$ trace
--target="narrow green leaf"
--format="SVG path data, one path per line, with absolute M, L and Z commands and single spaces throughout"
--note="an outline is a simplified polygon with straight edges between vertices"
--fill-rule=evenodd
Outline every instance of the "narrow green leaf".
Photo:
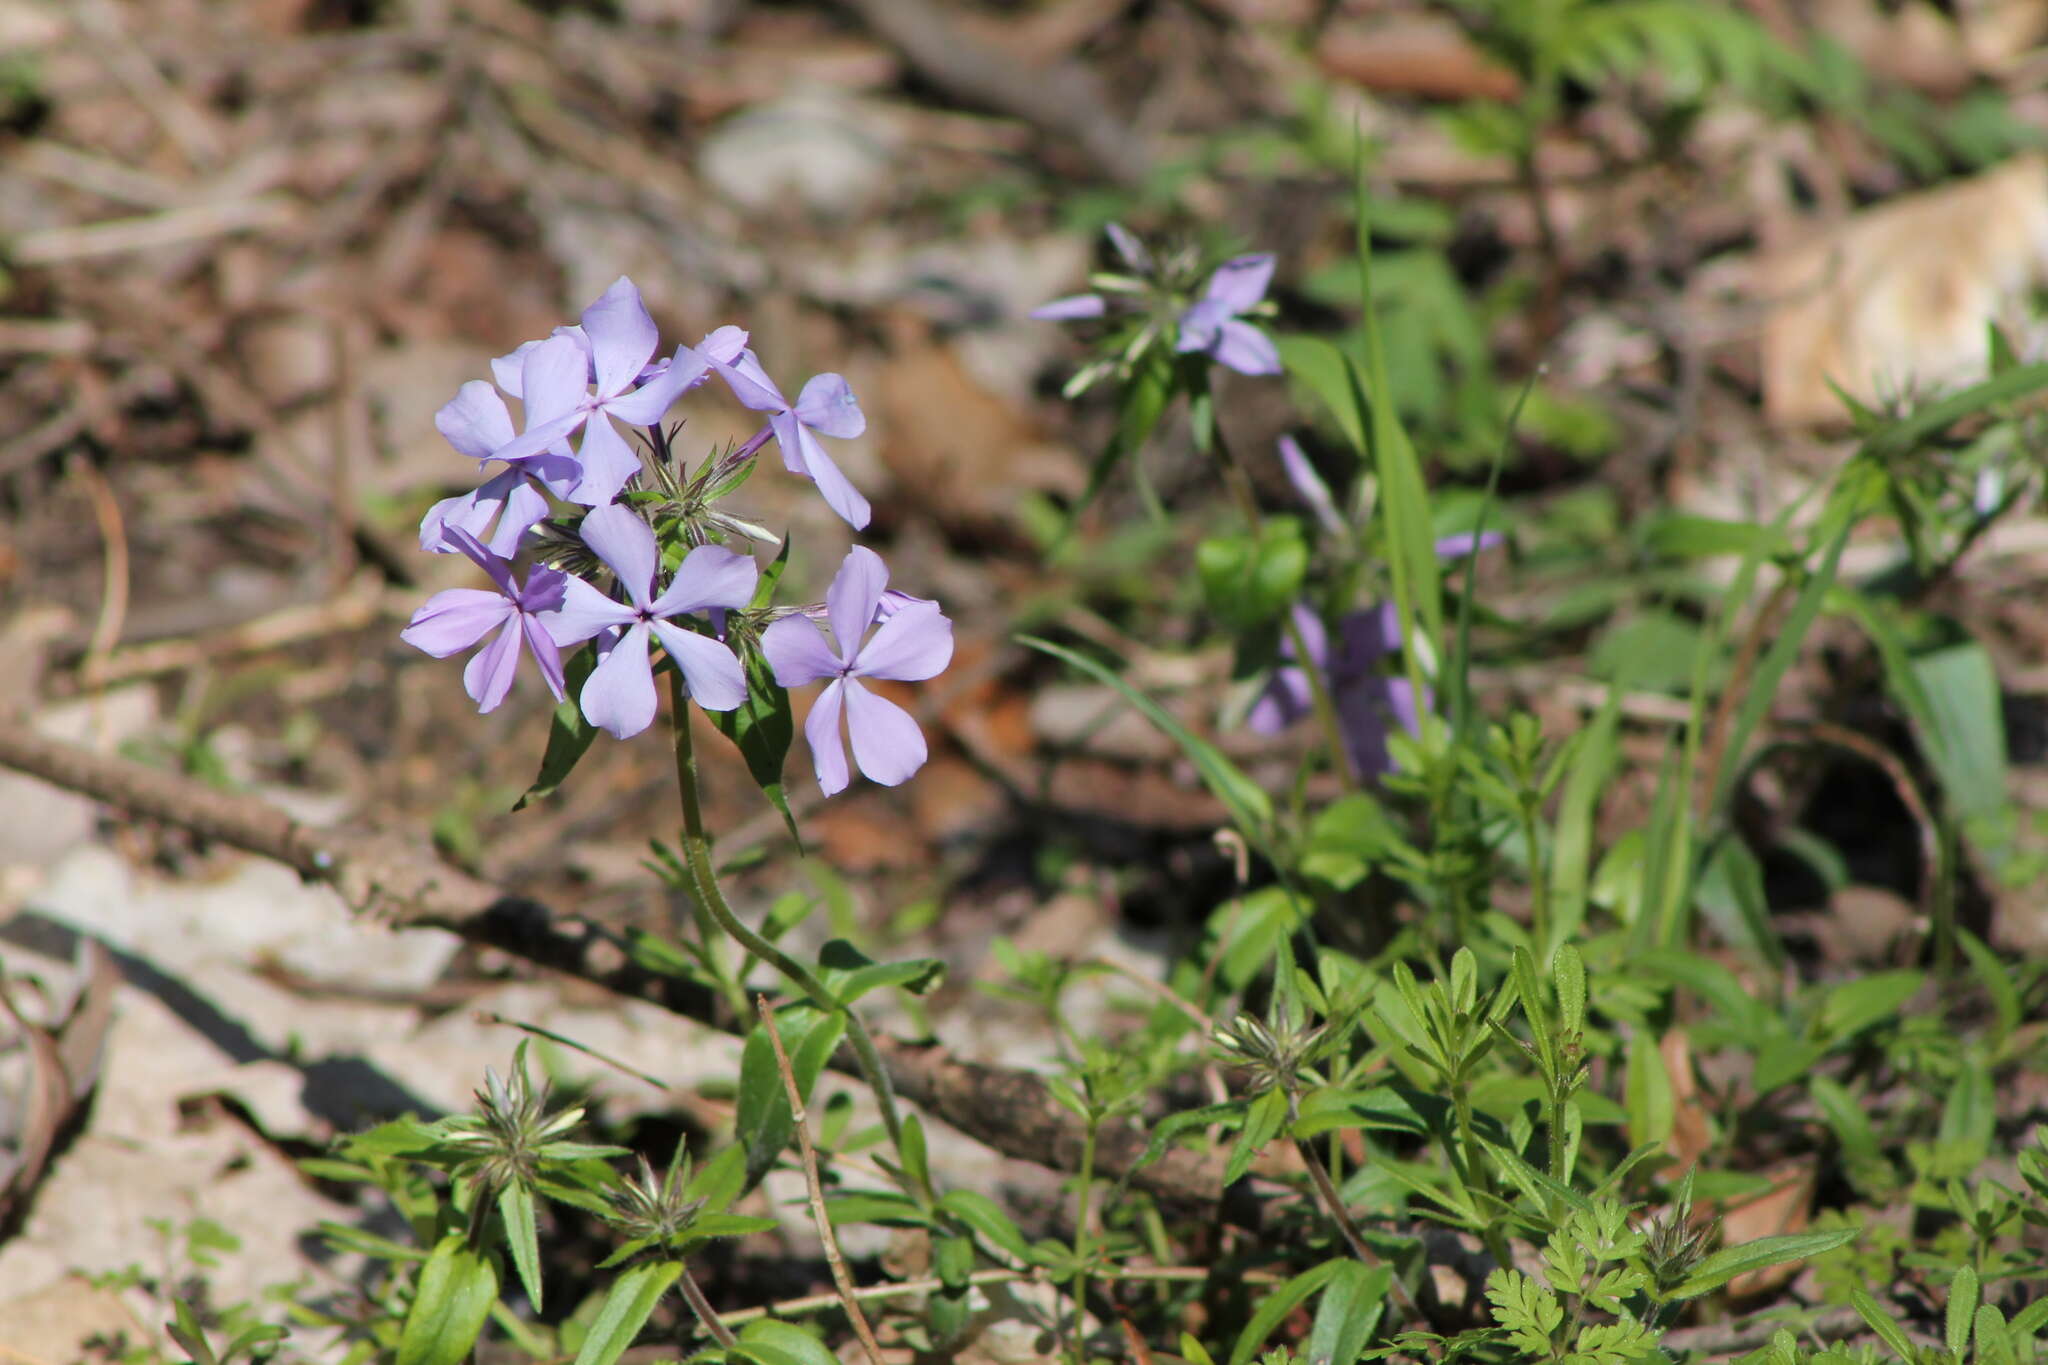
M 795 1135 L 794 1119 L 771 1043 L 764 1027 L 758 1024 L 749 1033 L 743 1049 L 737 1100 L 736 1135 L 746 1150 L 746 1187 L 751 1188 L 774 1164 Z M 825 1063 L 844 1035 L 844 1015 L 836 1011 L 828 1015 L 805 1002 L 784 1005 L 777 1013 L 777 1021 L 800 1092 L 807 1100 Z
M 991 1197 L 977 1191 L 955 1188 L 945 1192 L 938 1201 L 938 1207 L 981 1236 L 994 1246 L 1019 1261 L 1029 1260 L 1028 1245 L 1021 1231 L 1007 1213 Z
M 1918 1357 L 1910 1339 L 1896 1321 L 1861 1288 L 1852 1287 L 1849 1294 L 1851 1305 L 1867 1324 L 1901 1360 L 1912 1361 Z
M 1552 846 L 1552 942 L 1568 942 L 1583 923 L 1586 911 L 1597 813 L 1619 755 L 1618 734 L 1621 689 L 1612 689 L 1597 715 L 1591 720 L 1574 754 L 1559 797 Z M 1537 945 L 1540 952 L 1549 945 Z
M 838 1358 L 816 1337 L 795 1324 L 768 1319 L 759 1319 L 748 1324 L 742 1332 L 736 1354 L 762 1365 L 840 1365 Z
M 1211 792 L 1229 809 L 1241 832 L 1263 851 L 1269 845 L 1272 820 L 1271 802 L 1265 791 L 1242 772 L 1213 745 L 1193 734 L 1148 696 L 1121 677 L 1093 659 L 1049 641 L 1029 636 L 1018 636 L 1018 642 L 1063 661 L 1097 681 L 1113 688 L 1183 750 L 1193 763 Z
M 1559 1007 L 1560 1024 L 1566 1036 L 1583 1032 L 1587 999 L 1587 981 L 1583 960 L 1576 946 L 1568 942 L 1557 949 L 1552 962 L 1553 980 Z
M 927 1143 L 921 1120 L 915 1112 L 903 1115 L 899 1153 L 903 1171 L 917 1189 L 929 1191 L 931 1187 Z
M 601 1309 L 586 1335 L 573 1365 L 613 1365 L 631 1346 L 664 1295 L 685 1270 L 680 1261 L 664 1260 L 638 1264 L 620 1274 L 607 1292 Z
M 1960 1361 L 1968 1345 L 1974 1324 L 1979 1297 L 1979 1280 L 1973 1268 L 1966 1264 L 1958 1268 L 1951 1282 L 1945 1318 L 1945 1337 L 1947 1350 Z
M 1387 1266 L 1369 1267 L 1357 1261 L 1346 1261 L 1324 1288 L 1305 1350 L 1306 1359 L 1316 1365 L 1356 1365 L 1383 1315 L 1385 1298 L 1392 1276 Z
M 1628 1131 L 1632 1143 L 1663 1143 L 1671 1134 L 1676 1112 L 1674 1089 L 1659 1048 L 1647 1028 L 1637 1027 L 1630 1036 L 1627 1055 L 1626 1106 L 1629 1118 Z
M 1296 1276 L 1271 1291 L 1263 1300 L 1239 1336 L 1229 1359 L 1228 1365 L 1248 1365 L 1273 1331 L 1299 1305 L 1355 1262 L 1344 1258 L 1326 1262 Z
M 501 1190 L 497 1201 L 508 1249 L 527 1296 L 536 1312 L 542 1310 L 542 1279 L 539 1266 L 535 1204 L 531 1190 L 515 1179 Z
M 788 802 L 783 779 L 784 764 L 795 732 L 789 693 L 775 681 L 771 667 L 756 649 L 743 650 L 748 692 L 745 702 L 731 711 L 706 713 L 721 732 L 739 750 L 756 785 L 783 816 L 788 831 L 801 849 L 801 837 Z
M 469 1354 L 497 1296 L 498 1276 L 493 1260 L 471 1248 L 462 1233 L 451 1233 L 438 1242 L 422 1269 L 412 1305 L 401 1330 L 396 1365 L 459 1365 Z
M 1696 1297 L 1719 1287 L 1742 1273 L 1817 1255 L 1845 1244 L 1858 1236 L 1857 1228 L 1844 1228 L 1826 1231 L 1791 1234 L 1763 1238 L 1716 1252 L 1705 1258 L 1673 1296 L 1680 1299 Z
M 1975 1365 L 2018 1365 L 2018 1343 L 2026 1339 L 2012 1332 L 1999 1308 L 1991 1303 L 1980 1305 L 1975 1315 L 1974 1334 L 1976 1340 Z
M 1287 1111 L 1285 1094 L 1276 1089 L 1264 1092 L 1250 1103 L 1244 1125 L 1230 1153 L 1226 1167 L 1225 1185 L 1232 1184 L 1244 1175 L 1250 1164 L 1264 1146 L 1279 1134 L 1286 1121 Z
M 1991 1041 L 1995 1050 L 2018 1028 L 2023 1018 L 2023 1006 L 2009 966 L 1978 937 L 1959 926 L 1955 929 L 1956 937 L 1993 1006 L 1999 1026 Z
M 870 992 L 891 987 L 900 987 L 917 995 L 923 995 L 936 988 L 944 979 L 946 967 L 939 959 L 926 958 L 879 964 L 868 958 L 848 940 L 835 938 L 824 945 L 819 954 L 820 976 L 827 988 L 844 1004 L 849 1005 Z

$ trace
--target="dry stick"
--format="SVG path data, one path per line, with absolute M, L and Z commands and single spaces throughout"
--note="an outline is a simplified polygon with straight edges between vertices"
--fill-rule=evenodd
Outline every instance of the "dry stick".
M 811 1210 L 841 1302 L 872 1365 L 881 1365 L 881 1350 L 856 1296 L 856 1289 L 837 1242 L 826 1205 L 803 1097 L 766 996 L 756 995 L 756 1008 L 768 1035 L 791 1109 L 801 1154 Z
M 423 842 L 398 835 L 309 828 L 262 799 L 218 790 L 192 779 L 45 737 L 17 720 L 0 719 L 0 765 L 119 807 L 132 817 L 158 821 L 285 864 L 307 879 L 330 882 L 350 906 L 397 927 L 435 927 L 705 1024 L 737 1031 L 710 990 L 639 966 L 607 928 L 576 916 L 558 916 L 545 905 L 450 867 Z M 939 1045 L 913 1043 L 883 1035 L 873 1041 L 895 1090 L 905 1099 L 997 1152 L 1056 1170 L 1076 1169 L 1083 1143 L 1081 1125 L 1052 1099 L 1042 1079 L 1026 1071 L 961 1060 Z M 1219 1156 L 1175 1147 L 1133 1174 L 1132 1185 L 1178 1206 L 1225 1204 L 1228 1218 L 1255 1227 L 1263 1219 L 1261 1198 L 1241 1185 L 1226 1196 Z M 1099 1145 L 1101 1167 L 1109 1174 L 1130 1173 L 1148 1146 L 1144 1130 L 1121 1123 L 1104 1128 Z M 861 1075 L 852 1056 L 843 1050 L 830 1064 L 845 1075 Z
M 126 618 L 130 592 L 130 561 L 128 540 L 120 507 L 109 484 L 89 460 L 75 454 L 70 462 L 72 474 L 86 486 L 103 544 L 104 579 L 100 611 L 90 636 L 82 673 L 88 686 L 99 686 L 98 670 L 121 634 Z

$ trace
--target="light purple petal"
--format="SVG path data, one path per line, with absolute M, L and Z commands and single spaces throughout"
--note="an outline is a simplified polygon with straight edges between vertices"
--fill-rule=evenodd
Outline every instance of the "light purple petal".
M 525 361 L 531 352 L 543 344 L 546 339 L 526 341 L 509 354 L 493 358 L 490 363 L 496 386 L 514 399 L 523 398 L 523 373 Z
M 1387 748 L 1388 678 L 1370 677 L 1339 690 L 1333 700 L 1342 734 L 1355 771 L 1361 778 L 1376 778 L 1394 769 Z
M 522 637 L 521 623 L 517 618 L 507 621 L 503 630 L 470 660 L 464 671 L 464 681 L 467 692 L 478 703 L 479 713 L 488 713 L 500 705 L 508 694 L 516 673 Z
M 432 506 L 422 519 L 419 536 L 421 550 L 430 553 L 456 553 L 456 546 L 444 538 L 444 528 L 453 524 L 467 530 L 473 535 L 489 524 L 490 508 L 478 506 L 483 493 L 481 489 L 468 494 L 443 499 Z
M 1291 435 L 1282 435 L 1277 442 L 1278 451 L 1286 476 L 1295 491 L 1325 529 L 1333 533 L 1342 533 L 1345 528 L 1336 508 L 1331 492 L 1298 443 Z
M 748 687 L 740 663 L 729 647 L 718 641 L 657 620 L 651 626 L 681 673 L 690 694 L 705 711 L 730 711 L 745 702 Z
M 926 605 L 937 607 L 937 602 L 933 599 L 920 598 L 897 589 L 886 589 L 877 607 L 877 622 L 887 620 L 898 612 L 914 606 Z
M 844 377 L 833 373 L 815 375 L 805 383 L 794 408 L 795 414 L 804 425 L 823 435 L 844 439 L 858 438 L 866 429 L 865 418 L 851 389 Z
M 1383 682 L 1383 694 L 1388 711 L 1399 724 L 1412 735 L 1420 735 L 1420 713 L 1414 688 L 1406 678 L 1388 677 Z M 1423 699 L 1425 705 L 1433 705 L 1433 698 L 1425 691 Z
M 655 351 L 659 333 L 643 302 L 638 289 L 623 275 L 582 313 L 581 323 L 589 342 L 598 395 L 613 398 L 634 382 Z
M 854 681 L 845 683 L 847 726 L 855 760 L 864 774 L 871 780 L 886 786 L 897 786 L 914 774 L 929 756 L 925 740 L 915 720 L 899 706 L 866 690 Z
M 1330 668 L 1329 659 L 1328 633 L 1319 615 L 1310 607 L 1302 603 L 1296 603 L 1291 610 L 1294 625 L 1298 630 L 1307 649 L 1309 663 L 1320 669 Z M 1298 661 L 1291 634 L 1283 634 L 1280 649 L 1283 658 Z
M 827 504 L 850 525 L 857 530 L 866 528 L 871 516 L 871 505 L 850 482 L 808 428 L 798 425 L 798 438 L 807 472 L 814 481 Z
M 510 413 L 494 385 L 478 380 L 463 384 L 455 397 L 436 411 L 434 425 L 459 453 L 480 460 L 489 459 L 496 450 L 510 442 L 515 434 Z
M 509 598 L 517 597 L 517 588 L 511 577 L 509 563 L 501 557 L 494 555 L 471 534 L 458 525 L 444 524 L 442 531 L 444 543 L 450 545 L 487 573 L 501 594 Z
M 572 413 L 583 411 L 587 407 L 589 360 L 581 347 L 571 338 L 555 335 L 527 353 L 522 374 L 527 432 Z
M 1205 299 L 1222 305 L 1232 314 L 1241 314 L 1259 303 L 1265 296 L 1274 270 L 1275 258 L 1270 252 L 1236 257 L 1220 265 L 1211 277 L 1205 292 Z
M 1483 551 L 1503 543 L 1505 535 L 1498 531 L 1487 531 L 1475 537 L 1472 532 L 1462 532 L 1439 538 L 1434 543 L 1434 552 L 1439 559 L 1459 559 L 1479 551 Z
M 503 491 L 500 516 L 496 530 L 487 544 L 492 553 L 509 559 L 517 549 L 527 530 L 544 518 L 549 512 L 548 499 L 515 469 L 495 477 L 479 489 L 479 498 L 488 490 L 498 489 L 501 480 L 509 477 L 513 480 Z
M 435 658 L 445 658 L 474 645 L 515 611 L 512 603 L 498 593 L 480 589 L 459 588 L 441 591 L 432 596 L 417 610 L 399 638 Z
M 1106 312 L 1106 302 L 1100 295 L 1085 294 L 1055 299 L 1030 310 L 1028 316 L 1034 320 L 1057 321 L 1083 320 L 1102 317 Z
M 1311 695 L 1306 673 L 1298 667 L 1283 667 L 1275 670 L 1246 716 L 1247 727 L 1260 734 L 1278 734 L 1309 714 L 1311 707 Z
M 789 472 L 808 476 L 811 472 L 806 459 L 809 449 L 819 445 L 813 436 L 807 447 L 805 439 L 808 433 L 792 410 L 784 409 L 771 414 L 768 424 Z
M 659 421 L 682 393 L 694 387 L 708 375 L 711 363 L 709 358 L 682 346 L 665 366 L 657 370 L 632 392 L 612 399 L 604 406 L 615 418 L 637 426 L 652 426 Z
M 625 625 L 640 618 L 634 609 L 611 598 L 580 578 L 570 577 L 566 581 L 563 601 L 555 611 L 541 613 L 539 618 L 551 637 L 560 646 L 567 647 L 592 638 L 607 629 Z
M 751 350 L 742 350 L 735 359 L 718 367 L 719 371 L 726 380 L 735 397 L 743 406 L 756 411 L 778 412 L 788 408 L 788 403 Z
M 1132 271 L 1140 275 L 1152 274 L 1153 266 L 1151 255 L 1140 239 L 1120 224 L 1112 222 L 1106 225 L 1105 231 L 1113 247 L 1124 262 Z
M 805 739 L 811 750 L 815 771 L 823 794 L 829 797 L 845 789 L 851 779 L 839 723 L 846 683 L 835 678 L 814 700 L 804 725 Z
M 734 363 L 746 349 L 750 334 L 745 329 L 729 324 L 720 327 L 707 334 L 694 350 L 714 364 L 724 365 Z
M 539 616 L 522 615 L 520 622 L 526 647 L 533 656 L 545 683 L 558 703 L 565 699 L 565 680 L 560 650 L 553 640 Z
M 579 407 L 540 424 L 532 426 L 494 453 L 494 458 L 516 464 L 533 464 L 536 474 L 554 483 L 562 465 L 570 463 L 567 457 L 557 453 L 567 438 L 586 422 L 590 414 Z
M 704 545 L 693 548 L 679 565 L 667 589 L 648 607 L 652 616 L 665 617 L 715 607 L 738 608 L 751 601 L 758 579 L 758 568 L 753 559 L 722 546 Z
M 622 740 L 647 729 L 654 719 L 658 702 L 648 656 L 648 631 L 645 623 L 636 623 L 625 631 L 588 677 L 581 695 L 581 707 L 586 720 Z
M 642 470 L 641 461 L 634 449 L 614 427 L 609 417 L 599 411 L 586 425 L 578 456 L 584 474 L 571 493 L 570 500 L 583 505 L 597 506 L 609 503 Z
M 857 657 L 868 626 L 873 620 L 879 601 L 888 581 L 888 568 L 875 552 L 863 546 L 854 546 L 845 558 L 826 593 L 827 611 L 840 659 L 849 664 Z
M 1282 373 L 1282 366 L 1277 347 L 1265 333 L 1251 324 L 1232 319 L 1221 323 L 1212 352 L 1217 362 L 1239 373 L 1251 376 L 1274 376 Z
M 570 578 L 564 571 L 538 564 L 529 567 L 524 583 L 512 599 L 523 614 L 552 613 L 560 610 L 566 598 L 566 586 Z
M 1225 306 L 1205 299 L 1196 303 L 1183 312 L 1179 320 L 1176 351 L 1180 353 L 1204 352 L 1210 350 L 1216 342 L 1222 325 L 1231 318 Z
M 823 678 L 836 676 L 842 668 L 841 661 L 827 642 L 822 632 L 809 618 L 800 615 L 781 618 L 762 631 L 759 647 L 770 665 L 778 684 L 784 687 L 799 686 Z
M 903 681 L 920 681 L 937 675 L 949 664 L 953 651 L 952 623 L 934 604 L 901 610 L 889 617 L 859 651 L 851 669 L 856 675 Z
M 635 606 L 647 610 L 653 594 L 653 584 L 659 568 L 659 551 L 652 531 L 636 513 L 621 504 L 609 504 L 592 509 L 581 522 L 578 534 L 584 542 L 617 576 Z

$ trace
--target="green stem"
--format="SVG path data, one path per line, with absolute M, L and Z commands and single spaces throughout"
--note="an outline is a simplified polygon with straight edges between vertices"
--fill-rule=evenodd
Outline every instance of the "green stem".
M 1074 1256 L 1079 1267 L 1073 1292 L 1073 1338 L 1070 1349 L 1076 1365 L 1084 1365 L 1086 1358 L 1086 1296 L 1089 1284 L 1088 1259 L 1092 1252 L 1088 1225 L 1091 1211 L 1091 1195 L 1100 1118 L 1091 1108 L 1086 1125 L 1078 1178 L 1079 1186 Z
M 675 760 L 684 824 L 684 854 L 700 904 L 737 944 L 778 971 L 822 1011 L 844 1016 L 848 1040 L 864 1078 L 875 1096 L 889 1138 L 901 1157 L 902 1126 L 890 1078 L 868 1030 L 857 1013 L 840 1002 L 808 968 L 742 922 L 725 899 L 710 858 L 710 841 L 703 822 L 687 695 L 679 672 L 670 675 Z M 928 1206 L 935 1198 L 931 1190 L 920 1185 L 907 1191 Z
M 677 1282 L 685 1299 L 704 1328 L 721 1347 L 729 1349 L 737 1345 L 737 1339 L 705 1298 L 696 1283 L 686 1263 L 679 1262 L 681 1269 Z

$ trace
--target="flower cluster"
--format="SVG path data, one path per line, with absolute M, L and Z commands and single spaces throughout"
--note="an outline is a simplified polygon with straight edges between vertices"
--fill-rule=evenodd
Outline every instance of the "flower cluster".
M 623 740 L 650 727 L 657 712 L 655 646 L 705 711 L 730 712 L 750 700 L 743 652 L 758 647 L 781 688 L 826 680 L 805 727 L 820 784 L 830 796 L 850 779 L 839 727 L 843 713 L 857 766 L 877 783 L 900 784 L 924 763 L 927 747 L 915 721 L 898 706 L 867 691 L 856 679 L 923 680 L 938 674 L 951 659 L 951 624 L 936 603 L 887 590 L 888 570 L 872 551 L 858 546 L 846 557 L 822 607 L 788 611 L 756 600 L 761 577 L 753 557 L 722 542 L 767 533 L 712 504 L 744 480 L 759 449 L 773 439 L 788 470 L 812 480 L 835 513 L 860 530 L 871 510 L 819 439 L 859 437 L 866 423 L 849 385 L 836 373 L 812 377 L 792 404 L 763 368 L 743 329 L 726 325 L 660 359 L 658 331 L 635 286 L 622 276 L 579 319 L 492 361 L 493 383 L 471 380 L 436 415 L 436 427 L 487 476 L 473 492 L 436 503 L 420 525 L 423 550 L 465 555 L 489 576 L 493 589 L 451 589 L 433 595 L 414 616 L 401 638 L 437 658 L 482 645 L 464 671 L 467 693 L 488 713 L 508 695 L 522 654 L 531 654 L 545 684 L 560 702 L 569 685 L 562 652 L 589 646 L 595 656 L 577 700 L 585 720 Z M 663 424 L 678 399 L 715 376 L 766 424 L 755 436 L 684 475 Z M 523 406 L 523 430 L 514 425 L 508 396 Z M 521 574 L 514 561 L 529 552 L 534 561 Z M 818 617 L 830 624 L 833 644 L 824 642 Z
M 1116 341 L 1114 358 L 1086 366 L 1065 387 L 1070 398 L 1116 370 L 1128 371 L 1156 344 L 1170 338 L 1175 354 L 1200 355 L 1247 376 L 1273 376 L 1283 372 L 1279 353 L 1271 338 L 1245 318 L 1272 311 L 1264 301 L 1276 263 L 1271 253 L 1242 255 L 1222 262 L 1203 278 L 1200 260 L 1191 250 L 1158 256 L 1121 225 L 1111 224 L 1106 231 L 1112 246 L 1128 272 L 1103 272 L 1090 277 L 1096 292 L 1059 298 L 1032 310 L 1032 318 L 1055 321 L 1121 318 L 1132 324 Z

